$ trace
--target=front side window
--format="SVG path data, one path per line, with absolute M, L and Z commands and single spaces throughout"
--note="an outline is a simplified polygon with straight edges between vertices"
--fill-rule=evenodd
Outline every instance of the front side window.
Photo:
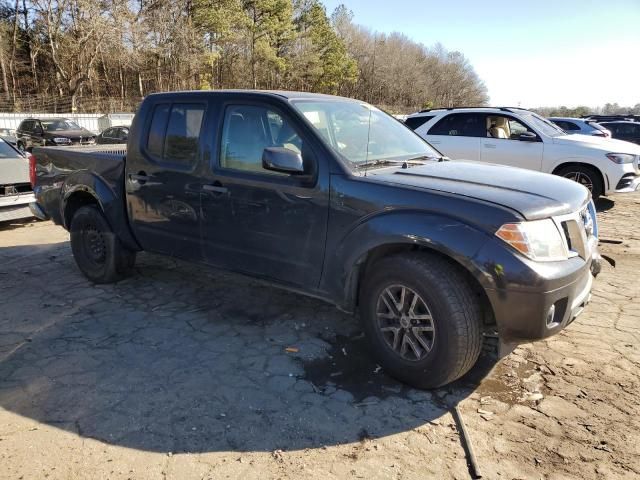
M 458 113 L 448 115 L 439 121 L 429 130 L 428 135 L 435 135 L 462 136 L 471 137 L 481 137 L 486 136 L 484 124 L 484 115 L 477 113 Z
M 364 102 L 336 100 L 294 100 L 292 105 L 301 112 L 326 143 L 343 159 L 347 161 L 347 167 L 355 167 L 370 162 L 380 163 L 396 161 L 404 161 L 419 157 L 441 158 L 441 154 L 435 150 L 426 142 L 399 121 L 382 111 Z
M 514 118 L 501 115 L 487 115 L 486 119 L 487 131 L 486 136 L 492 138 L 518 140 L 521 134 L 527 132 L 536 134 L 522 123 Z
M 267 170 L 262 167 L 262 157 L 264 149 L 270 147 L 283 147 L 302 155 L 303 142 L 289 121 L 278 113 L 266 107 L 249 105 L 233 105 L 226 108 L 223 127 L 220 157 L 220 164 L 222 168 L 272 175 L 286 175 L 282 173 Z

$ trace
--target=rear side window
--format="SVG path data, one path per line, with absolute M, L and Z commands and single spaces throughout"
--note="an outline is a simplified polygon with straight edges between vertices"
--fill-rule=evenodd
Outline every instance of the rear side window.
M 554 123 L 564 130 L 567 131 L 572 131 L 580 130 L 579 126 L 572 122 L 566 121 L 554 121 Z
M 435 135 L 464 136 L 471 137 L 487 137 L 484 115 L 476 113 L 458 113 L 448 115 L 439 121 L 429 130 L 428 135 Z
M 204 111 L 204 106 L 195 104 L 173 104 L 166 133 L 163 160 L 168 162 L 189 165 L 196 163 L 197 158 L 199 138 Z
M 434 117 L 433 115 L 429 116 L 426 116 L 410 117 L 405 120 L 404 124 L 413 130 L 415 130 L 426 123 Z
M 146 148 L 147 152 L 160 161 L 185 166 L 189 166 L 195 163 L 197 159 L 200 132 L 205 110 L 204 105 L 196 104 L 177 104 L 159 104 L 154 109 L 148 135 Z
M 161 160 L 163 149 L 165 132 L 169 113 L 170 105 L 166 104 L 158 104 L 154 109 L 148 135 L 146 148 L 149 154 Z
M 33 126 L 34 121 L 23 121 L 19 127 L 19 130 L 27 131 L 31 131 Z

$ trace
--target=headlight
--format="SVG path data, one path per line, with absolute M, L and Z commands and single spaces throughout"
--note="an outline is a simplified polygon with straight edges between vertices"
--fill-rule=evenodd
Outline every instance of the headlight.
M 71 142 L 69 138 L 61 137 L 57 137 L 53 138 L 53 140 L 54 143 L 69 143 Z
M 631 154 L 617 153 L 610 153 L 606 154 L 607 158 L 617 164 L 621 164 L 632 163 L 634 160 L 635 156 Z
M 496 233 L 495 235 L 532 260 L 541 261 L 552 261 L 565 260 L 569 258 L 568 252 L 562 237 L 555 223 L 550 219 L 539 220 L 519 223 L 511 223 L 503 225 Z

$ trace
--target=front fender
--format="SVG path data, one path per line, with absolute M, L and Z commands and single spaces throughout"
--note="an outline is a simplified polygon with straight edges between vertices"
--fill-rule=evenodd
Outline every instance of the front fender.
M 140 250 L 140 246 L 133 236 L 128 224 L 128 219 L 124 205 L 124 197 L 113 189 L 110 184 L 99 176 L 87 170 L 77 170 L 67 176 L 61 189 L 60 215 L 64 222 L 65 228 L 70 229 L 70 219 L 65 214 L 70 201 L 76 194 L 87 194 L 92 196 L 98 204 L 114 232 L 127 248 L 134 250 Z
M 488 234 L 457 219 L 437 214 L 417 211 L 394 211 L 380 213 L 370 217 L 347 233 L 336 245 L 331 256 L 327 256 L 327 264 L 323 278 L 324 290 L 329 291 L 332 297 L 339 299 L 337 303 L 349 310 L 353 310 L 357 288 L 357 280 L 359 268 L 366 261 L 368 254 L 379 247 L 388 246 L 413 246 L 427 248 L 443 254 L 458 263 L 473 275 L 482 284 L 486 283 L 486 277 L 474 260 L 475 255 L 489 239 Z

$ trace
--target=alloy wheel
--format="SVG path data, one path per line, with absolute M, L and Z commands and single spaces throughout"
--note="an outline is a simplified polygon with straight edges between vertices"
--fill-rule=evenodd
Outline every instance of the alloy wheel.
M 435 338 L 435 327 L 432 315 L 424 299 L 412 289 L 403 285 L 392 285 L 385 288 L 379 295 L 376 308 L 377 324 L 387 345 L 398 355 L 405 360 L 416 362 L 424 359 L 432 350 Z
M 593 191 L 593 182 L 589 176 L 582 172 L 569 172 L 564 175 L 564 177 L 574 181 L 586 187 L 589 191 Z

